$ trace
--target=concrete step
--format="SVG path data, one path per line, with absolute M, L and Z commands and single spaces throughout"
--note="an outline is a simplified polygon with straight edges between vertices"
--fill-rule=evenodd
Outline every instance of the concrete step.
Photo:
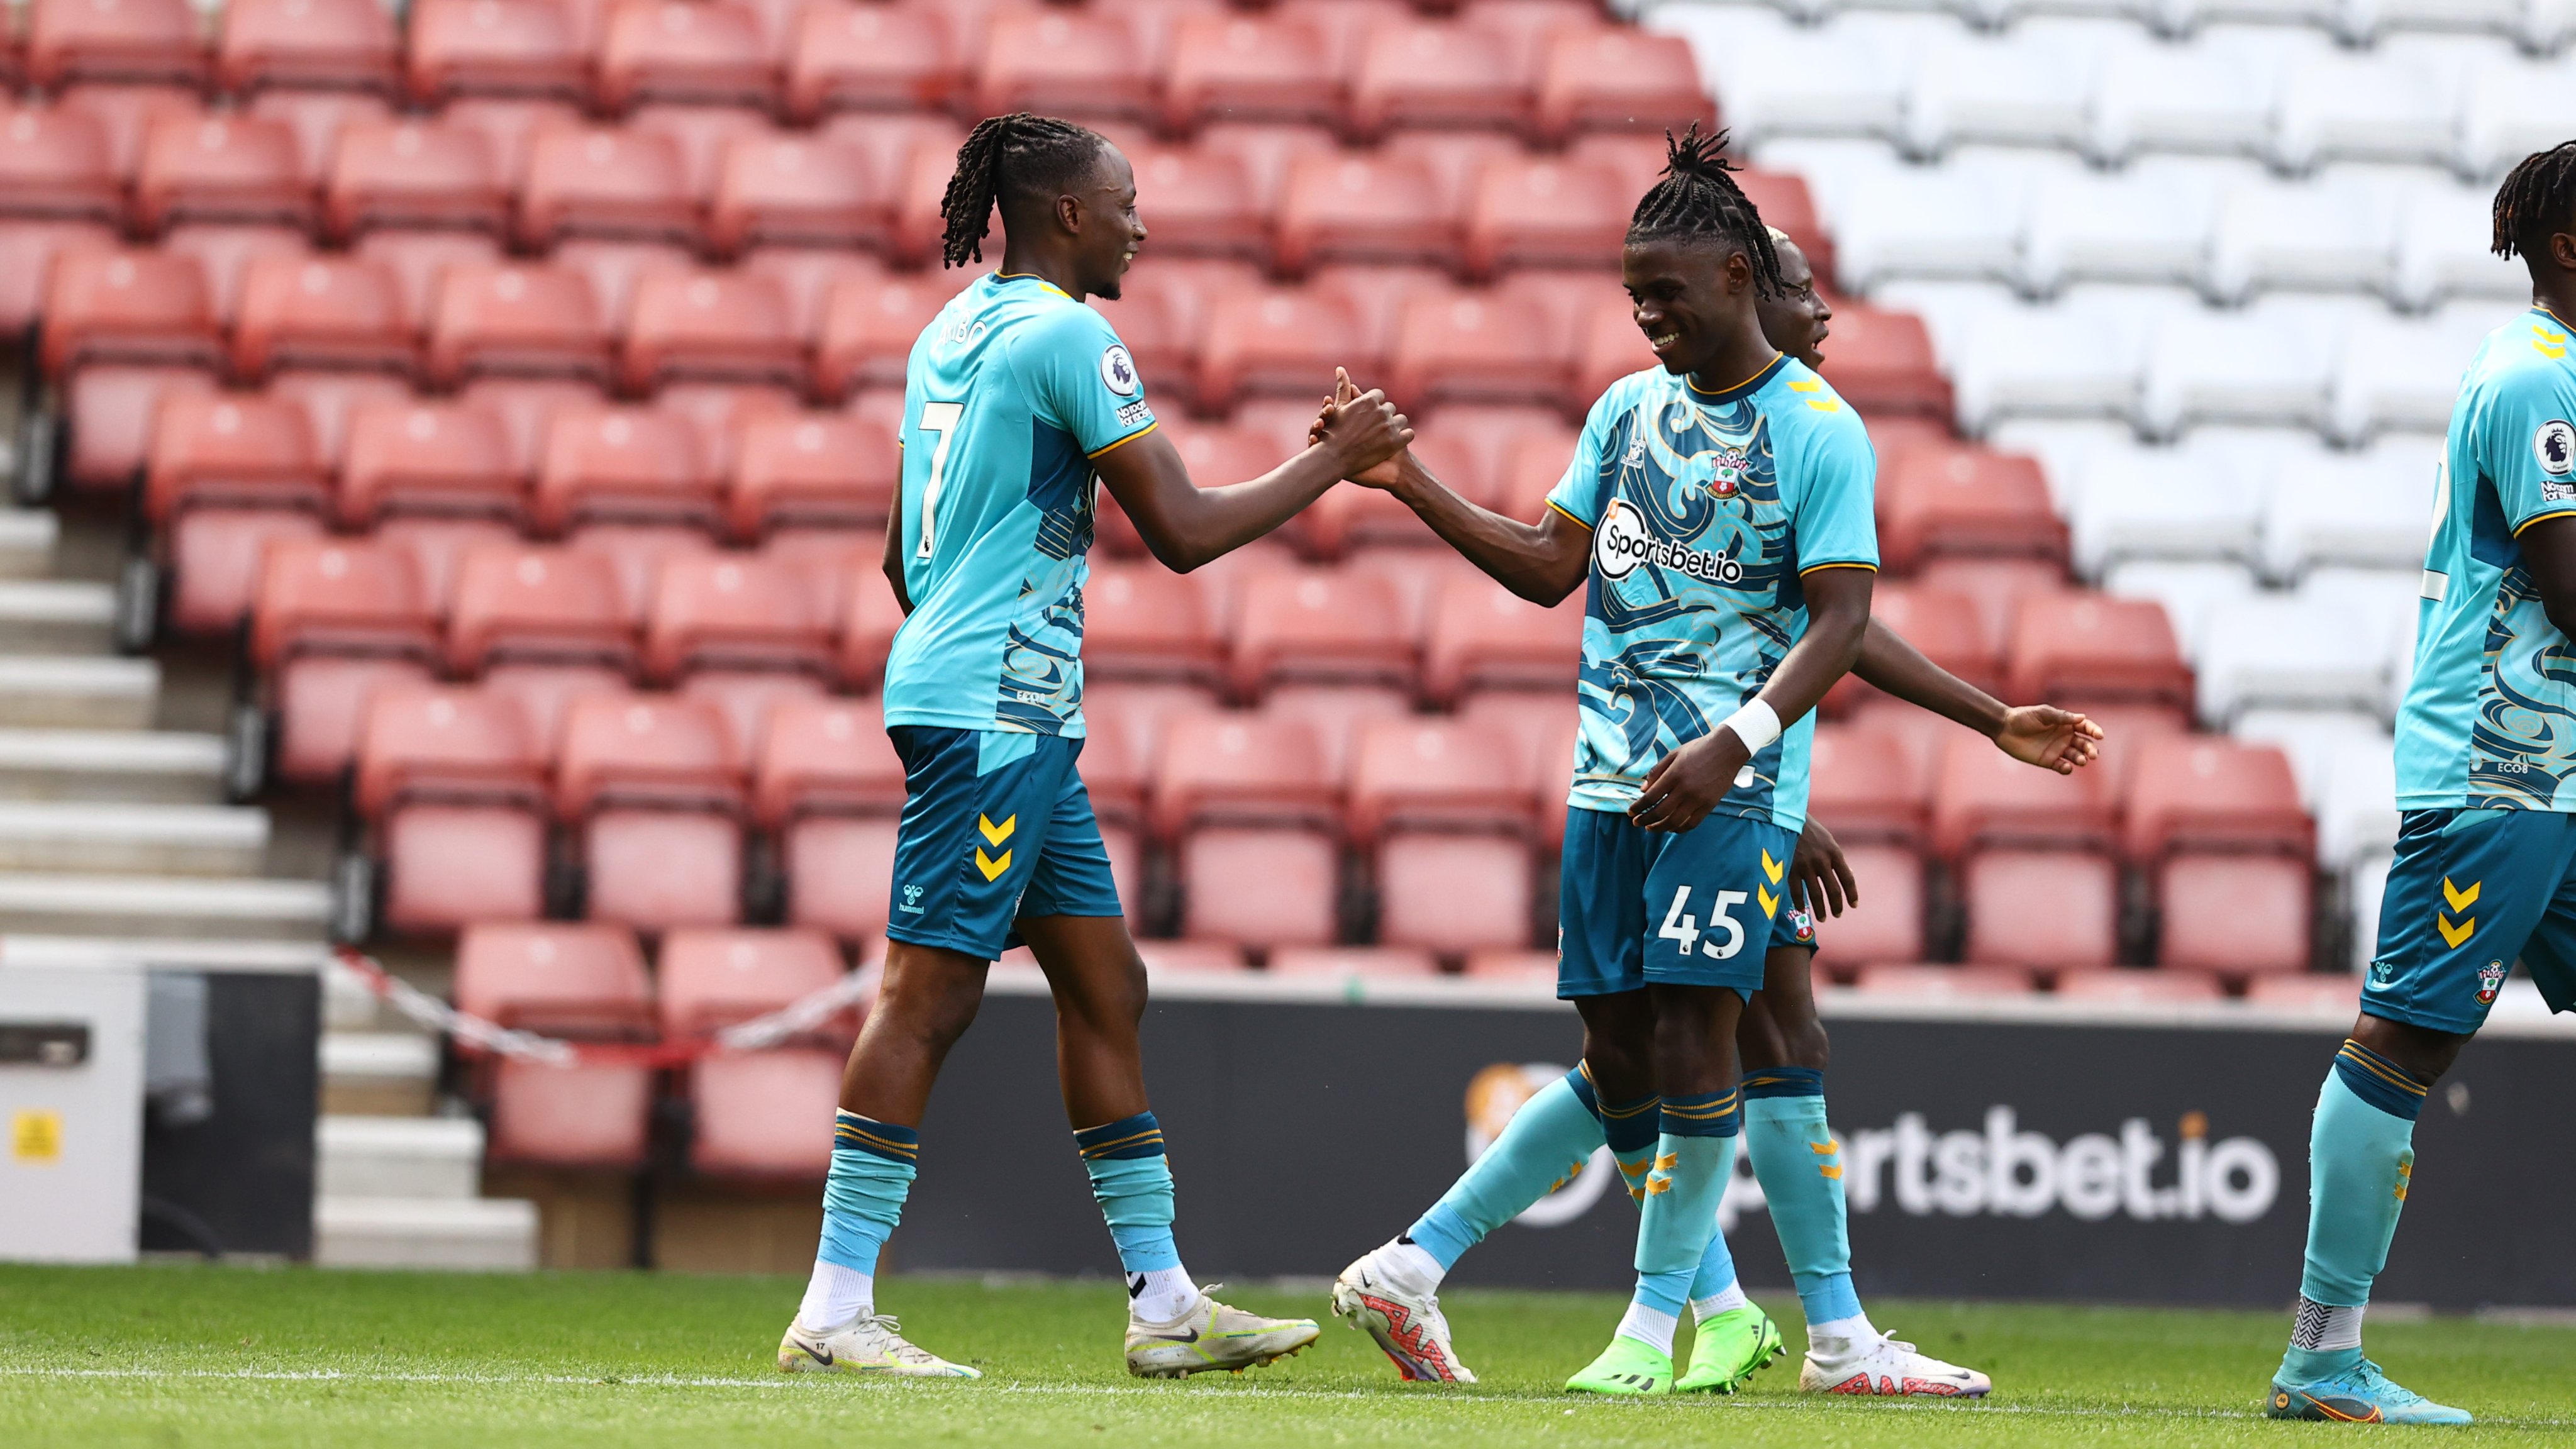
M 105 654 L 114 648 L 116 602 L 113 587 L 101 583 L 47 579 L 0 579 L 0 649 L 40 654 Z
M 469 1198 L 347 1197 L 324 1195 L 316 1198 L 314 1263 L 325 1266 L 530 1271 L 537 1267 L 539 1218 L 535 1204 L 524 1200 Z
M 112 871 L 142 874 L 243 875 L 259 869 L 271 833 L 267 812 L 251 807 L 76 801 L 0 801 L 0 870 Z
M 0 577 L 19 578 L 40 578 L 51 571 L 60 528 L 58 516 L 48 509 L 0 508 Z
M 0 933 L 29 930 L 47 934 L 272 940 L 302 938 L 318 946 L 327 934 L 332 904 L 331 890 L 323 882 L 198 876 L 159 876 L 0 871 Z
M 0 729 L 0 798 L 141 801 L 172 803 L 216 803 L 222 799 L 227 753 L 224 738 L 216 735 L 132 730 Z
M 413 1032 L 359 1032 L 325 1031 L 318 1040 L 322 1111 L 329 1115 L 425 1117 L 431 1109 L 438 1066 L 438 1043 L 431 1037 Z
M 319 969 L 329 952 L 321 943 L 300 941 L 136 938 L 114 936 L 26 934 L 11 931 L 0 934 L 0 966 L 78 967 L 140 963 L 158 967 L 226 972 L 305 972 Z
M 0 726 L 119 729 L 142 729 L 152 723 L 161 676 L 157 664 L 147 659 L 0 653 Z
M 485 1136 L 481 1124 L 470 1118 L 360 1116 L 324 1115 L 317 1124 L 317 1193 L 323 1198 L 428 1198 L 471 1199 L 478 1195 Z

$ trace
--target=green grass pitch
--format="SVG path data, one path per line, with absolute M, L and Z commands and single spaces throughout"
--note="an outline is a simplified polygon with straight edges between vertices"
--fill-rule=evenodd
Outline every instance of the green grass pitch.
M 2576 1330 L 2445 1319 L 2372 1324 L 2372 1349 L 2410 1385 L 2482 1415 L 2469 1431 L 2407 1430 L 2269 1423 L 2256 1410 L 2286 1324 L 2282 1314 L 1892 1302 L 1872 1305 L 1883 1324 L 1937 1353 L 1989 1369 L 1999 1387 L 1986 1404 L 1818 1401 L 1794 1394 L 1794 1355 L 1734 1399 L 1573 1400 L 1556 1391 L 1617 1321 L 1611 1296 L 1457 1291 L 1445 1301 L 1480 1385 L 1463 1391 L 1401 1385 L 1365 1337 L 1328 1318 L 1318 1349 L 1265 1371 L 1149 1385 L 1126 1378 L 1119 1355 L 1123 1297 L 1115 1284 L 888 1279 L 881 1298 L 920 1342 L 985 1369 L 981 1383 L 881 1384 L 773 1371 L 774 1345 L 802 1285 L 787 1279 L 622 1275 L 453 1276 L 157 1265 L 128 1269 L 0 1268 L 0 1445 L 548 1445 L 832 1446 L 941 1445 L 1543 1445 L 1756 1444 L 1784 1449 L 1895 1445 L 2220 1445 L 2316 1442 L 2326 1437 L 2435 1434 L 2489 1443 L 2576 1444 Z M 1322 1292 L 1256 1288 L 1232 1296 L 1249 1308 L 1323 1315 Z M 1766 1302 L 1798 1345 L 1793 1298 Z

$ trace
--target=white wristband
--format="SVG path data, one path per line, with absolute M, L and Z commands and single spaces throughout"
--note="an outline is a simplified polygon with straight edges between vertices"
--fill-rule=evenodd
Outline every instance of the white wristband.
M 1756 754 L 1779 737 L 1783 728 L 1775 712 L 1767 703 L 1757 696 L 1721 723 L 1721 727 L 1732 730 L 1744 744 L 1749 754 Z

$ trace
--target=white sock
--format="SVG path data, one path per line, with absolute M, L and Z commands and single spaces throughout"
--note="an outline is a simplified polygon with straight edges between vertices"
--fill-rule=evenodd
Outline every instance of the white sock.
M 820 1333 L 835 1332 L 873 1311 L 873 1274 L 817 1259 L 797 1316 L 807 1329 Z
M 1435 1292 L 1445 1276 L 1445 1271 L 1431 1252 L 1415 1243 L 1391 1242 L 1376 1251 L 1377 1266 L 1393 1285 L 1408 1292 L 1426 1296 Z
M 1631 1338 L 1647 1344 L 1668 1355 L 1671 1351 L 1678 1322 L 1677 1316 L 1646 1307 L 1631 1301 L 1616 1331 L 1617 1335 Z
M 2327 1351 L 2359 1347 L 2366 1305 L 2344 1306 L 2319 1304 L 2302 1296 L 2297 1305 L 2292 1345 L 2299 1349 Z
M 1742 1290 L 1739 1281 L 1714 1294 L 1691 1301 L 1695 1323 L 1703 1323 L 1716 1316 L 1752 1306 Z
M 1127 1274 L 1132 1316 L 1145 1322 L 1168 1323 L 1196 1304 L 1200 1292 L 1183 1267 Z
M 1876 1340 L 1880 1335 L 1864 1312 L 1845 1318 L 1814 1323 L 1808 1326 L 1809 1349 L 1831 1356 Z

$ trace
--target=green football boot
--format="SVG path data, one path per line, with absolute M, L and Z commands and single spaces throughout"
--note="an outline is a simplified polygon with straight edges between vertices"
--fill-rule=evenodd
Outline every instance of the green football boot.
M 1565 1391 L 1611 1395 L 1659 1395 L 1671 1392 L 1673 1367 L 1670 1354 L 1633 1338 L 1615 1335 L 1610 1345 L 1591 1364 L 1566 1381 Z
M 1732 1394 L 1754 1375 L 1785 1354 L 1785 1346 L 1777 1327 L 1759 1307 L 1751 1306 L 1722 1313 L 1697 1325 L 1687 1371 L 1671 1386 L 1674 1393 L 1706 1392 Z
M 2286 1383 L 2276 1376 L 2265 1408 L 2270 1418 L 2360 1423 L 2460 1425 L 2473 1422 L 2469 1412 L 2433 1402 L 2388 1380 L 2378 1365 L 2365 1359 L 2350 1368 L 2322 1380 L 2300 1384 Z

